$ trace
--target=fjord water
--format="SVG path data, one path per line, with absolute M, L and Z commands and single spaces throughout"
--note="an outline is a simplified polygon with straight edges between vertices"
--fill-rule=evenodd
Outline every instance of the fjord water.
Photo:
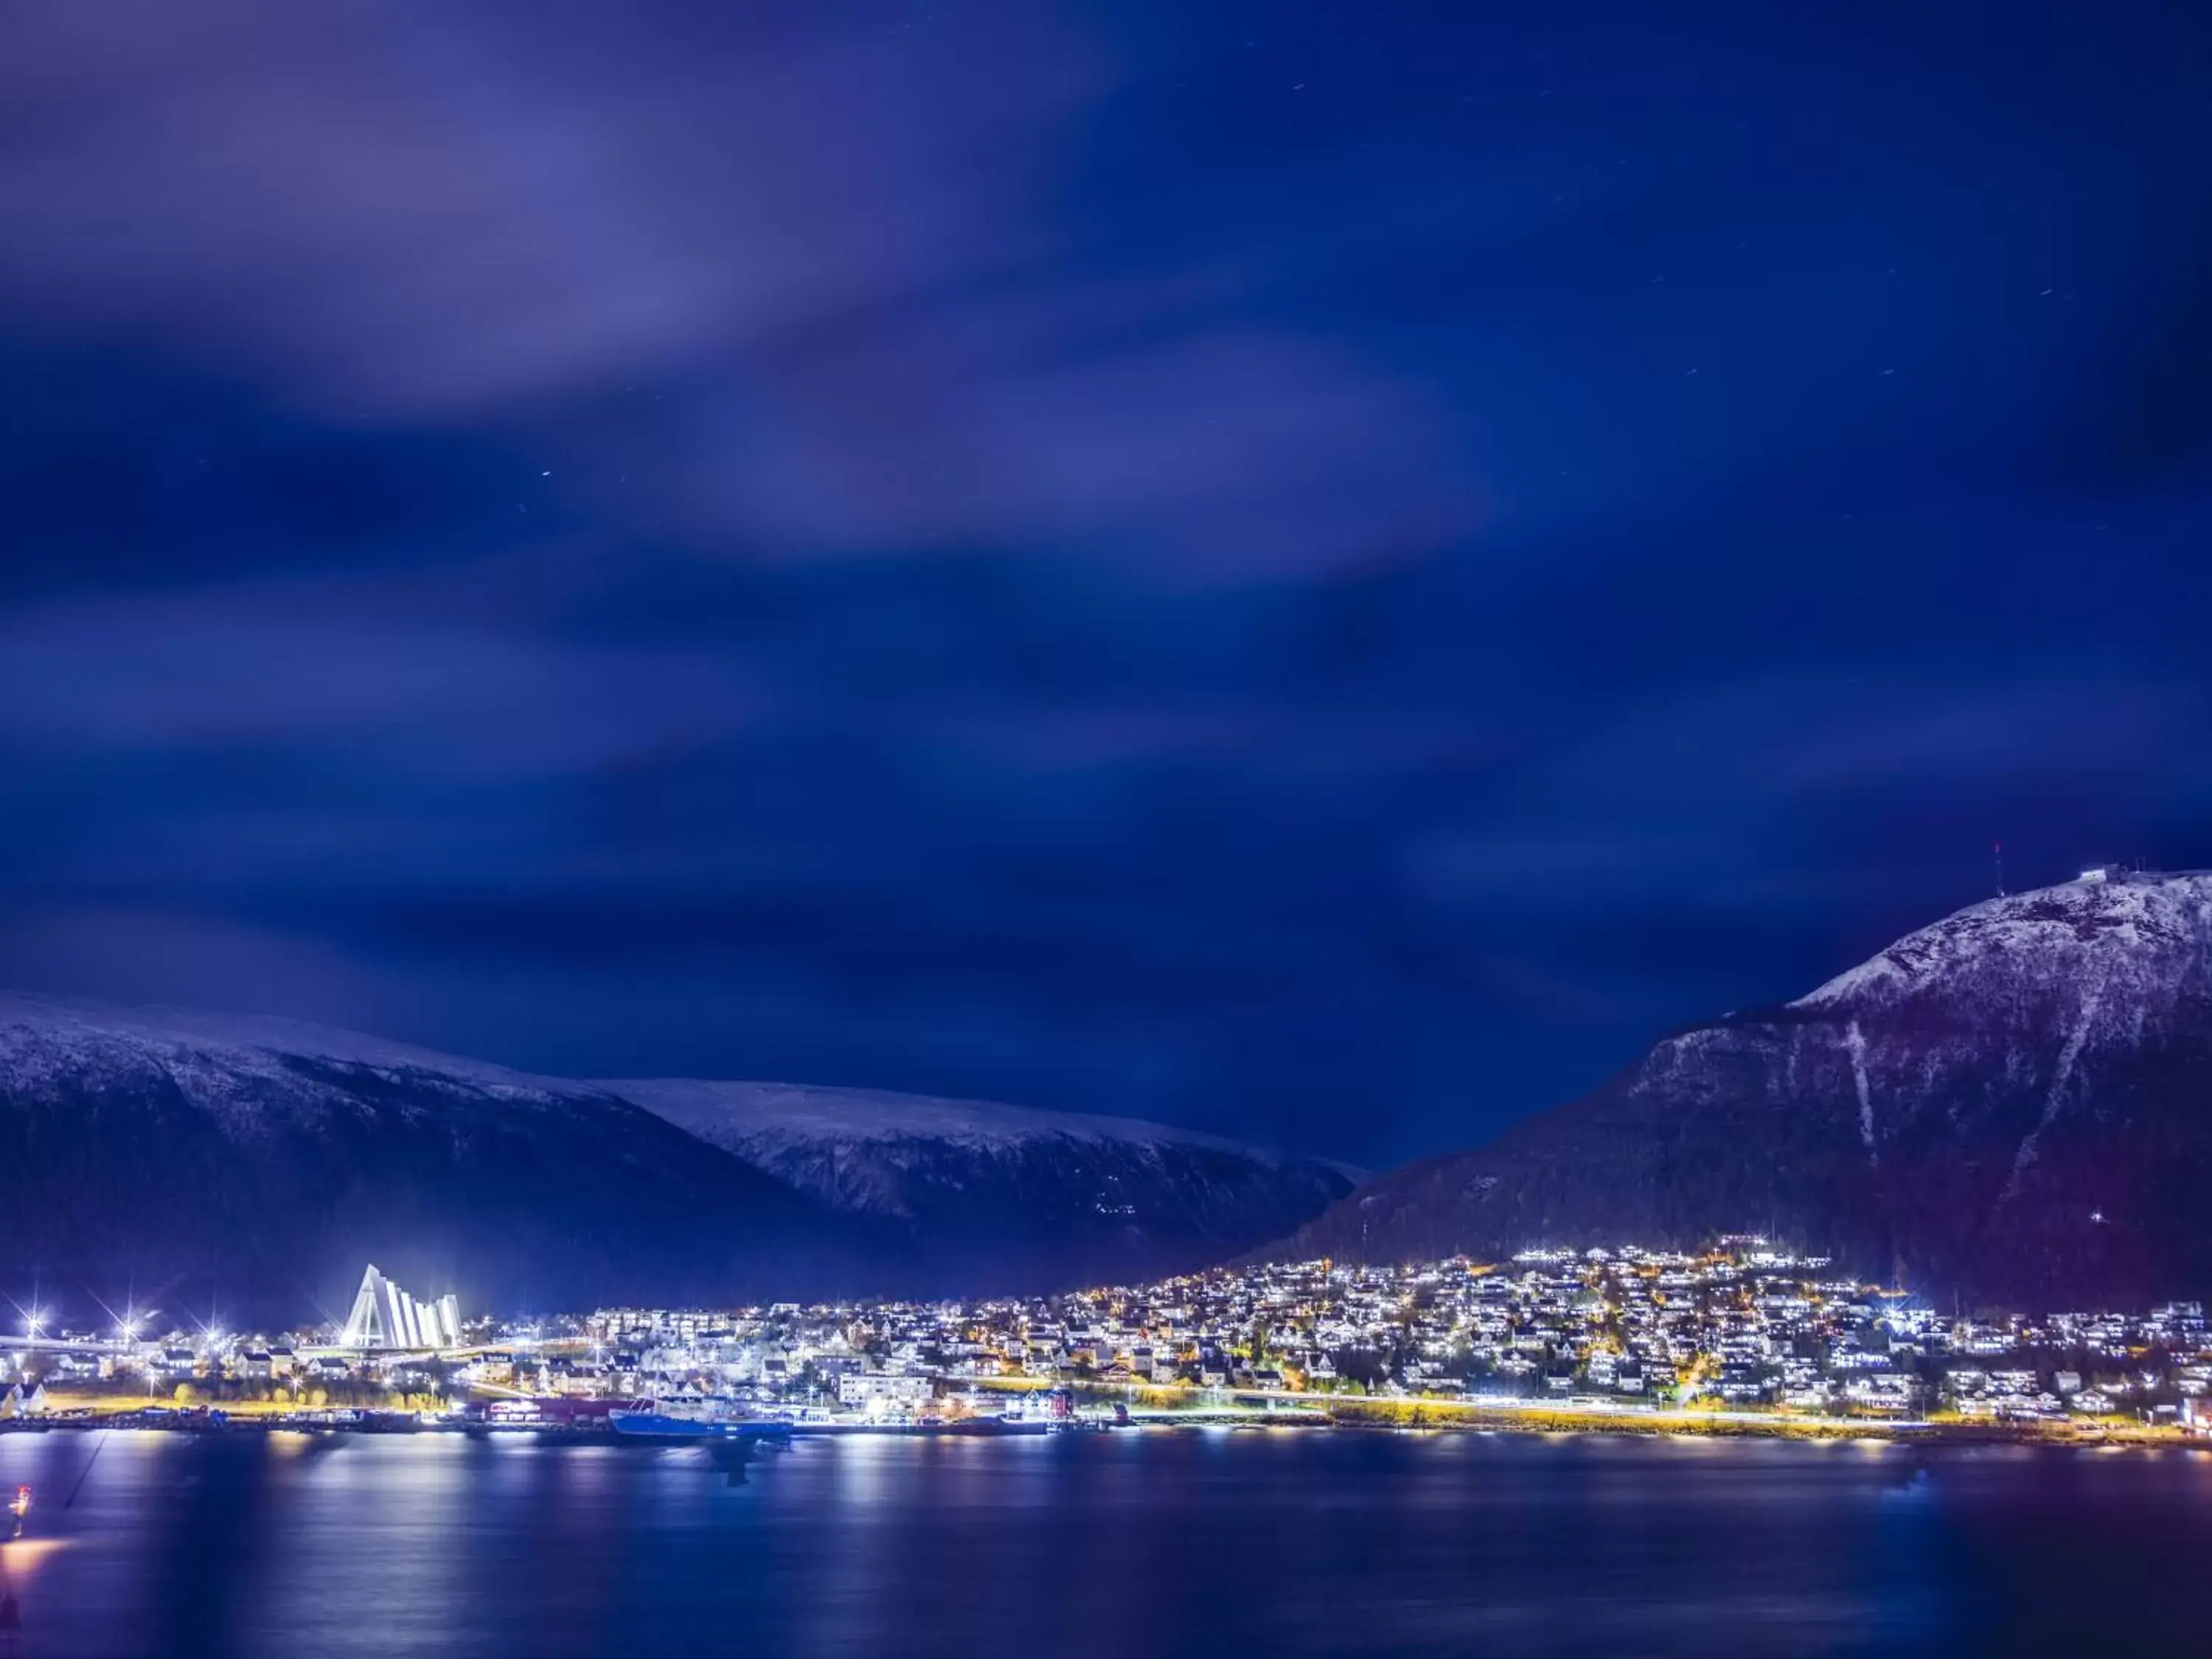
M 1008 1441 L 880 1439 L 805 1443 L 734 1474 L 694 1449 L 543 1448 L 529 1439 L 51 1434 L 0 1436 L 0 1480 L 37 1488 L 29 1537 L 4 1552 L 21 1609 L 22 1657 L 448 1655 L 1677 1655 L 2203 1653 L 2212 1638 L 2201 1585 L 2212 1554 L 2212 1454 L 1887 1447 L 1680 1439 L 1189 1431 Z

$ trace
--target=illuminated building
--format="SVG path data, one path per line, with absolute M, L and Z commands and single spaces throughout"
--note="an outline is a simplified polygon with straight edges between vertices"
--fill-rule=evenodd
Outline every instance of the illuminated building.
M 418 1302 L 371 1265 L 368 1267 L 340 1340 L 342 1346 L 366 1349 L 442 1349 L 459 1346 L 461 1339 L 457 1298 L 449 1293 L 432 1302 Z

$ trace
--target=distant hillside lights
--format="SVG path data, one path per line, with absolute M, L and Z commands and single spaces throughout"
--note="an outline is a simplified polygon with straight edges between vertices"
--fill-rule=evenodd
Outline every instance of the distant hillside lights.
M 432 1302 L 418 1302 L 370 1264 L 367 1268 L 350 1314 L 340 1338 L 340 1346 L 359 1349 L 437 1350 L 459 1347 L 462 1340 L 457 1298 L 450 1293 Z

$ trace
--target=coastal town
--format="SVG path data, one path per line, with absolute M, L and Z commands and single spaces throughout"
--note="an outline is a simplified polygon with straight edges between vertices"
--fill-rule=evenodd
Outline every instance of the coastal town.
M 1961 1314 L 1837 1273 L 1830 1262 L 1741 1236 L 1694 1254 L 1650 1249 L 1525 1252 L 1506 1261 L 1370 1267 L 1322 1261 L 1221 1268 L 1144 1285 L 1020 1299 L 776 1304 L 724 1311 L 617 1308 L 520 1323 L 462 1320 L 450 1298 L 417 1303 L 371 1267 L 344 1327 L 269 1337 L 203 1328 L 154 1338 L 134 1328 L 46 1332 L 42 1321 L 0 1342 L 0 1427 L 126 1417 L 156 1426 L 252 1421 L 604 1431 L 647 1414 L 667 1432 L 734 1420 L 822 1432 L 1194 1423 L 1494 1425 L 1724 1431 L 2072 1430 L 2212 1435 L 2212 1339 L 2201 1304 L 2178 1301 L 2137 1313 Z

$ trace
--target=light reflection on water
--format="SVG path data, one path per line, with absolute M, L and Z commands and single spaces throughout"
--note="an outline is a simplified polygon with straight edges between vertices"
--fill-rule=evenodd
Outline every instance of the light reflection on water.
M 1817 1444 L 1498 1436 L 1178 1435 L 809 1443 L 742 1469 L 696 1449 L 543 1447 L 526 1438 L 93 1435 L 0 1435 L 0 1481 L 37 1487 L 31 1535 L 0 1557 L 22 1612 L 21 1659 L 114 1656 L 591 1655 L 694 1653 L 980 1655 L 1039 1646 L 1058 1656 L 1778 1654 L 2200 1652 L 2196 1578 L 2212 1553 L 2212 1458 L 1987 1449 L 1856 1451 Z

